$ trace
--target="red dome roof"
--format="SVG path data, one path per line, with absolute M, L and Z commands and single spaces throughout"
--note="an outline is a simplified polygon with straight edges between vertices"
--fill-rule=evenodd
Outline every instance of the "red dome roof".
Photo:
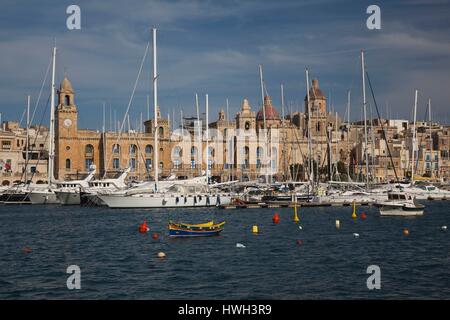
M 272 106 L 272 102 L 270 96 L 265 96 L 264 99 L 264 108 L 265 116 L 266 120 L 279 120 L 280 118 L 278 111 Z M 264 115 L 262 107 L 258 112 L 256 118 L 259 121 L 264 121 Z

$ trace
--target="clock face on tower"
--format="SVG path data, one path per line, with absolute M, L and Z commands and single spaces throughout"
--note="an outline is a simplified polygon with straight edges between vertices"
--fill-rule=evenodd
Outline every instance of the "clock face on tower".
M 65 119 L 63 123 L 63 125 L 67 128 L 68 128 L 72 125 L 72 121 L 69 119 Z

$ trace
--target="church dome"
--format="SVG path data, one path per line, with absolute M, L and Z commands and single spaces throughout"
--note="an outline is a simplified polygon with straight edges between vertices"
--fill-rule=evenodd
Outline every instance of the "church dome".
M 265 116 L 266 120 L 279 120 L 280 118 L 278 111 L 272 106 L 272 101 L 270 97 L 271 96 L 265 96 L 264 98 L 264 112 L 263 109 L 262 108 L 258 111 L 256 119 L 259 121 L 264 121 L 264 113 L 265 111 Z
M 71 82 L 69 81 L 67 77 L 66 78 L 65 76 L 60 85 L 60 91 L 73 93 L 73 90 Z

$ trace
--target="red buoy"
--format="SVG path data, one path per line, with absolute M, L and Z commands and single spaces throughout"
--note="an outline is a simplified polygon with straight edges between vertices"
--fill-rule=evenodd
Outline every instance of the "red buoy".
M 32 249 L 28 247 L 25 247 L 22 249 L 23 253 L 27 254 L 32 252 Z
M 158 238 L 158 234 L 157 233 L 153 233 L 152 235 L 152 239 L 155 240 L 159 239 Z
M 274 224 L 278 224 L 280 219 L 279 214 L 277 213 L 275 213 L 272 219 L 272 220 Z
M 139 232 L 141 233 L 145 233 L 149 231 L 149 229 L 147 225 L 147 221 L 145 219 L 144 221 L 139 227 Z
M 366 218 L 367 217 L 365 212 L 363 212 L 360 216 L 362 220 L 365 220 Z
M 300 246 L 302 245 L 302 241 L 301 240 L 297 240 L 296 243 L 299 247 Z

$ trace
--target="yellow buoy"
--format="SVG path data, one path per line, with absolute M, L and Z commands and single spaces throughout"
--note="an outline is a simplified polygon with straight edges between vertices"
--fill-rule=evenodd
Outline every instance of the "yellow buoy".
M 255 224 L 252 228 L 252 232 L 256 234 L 256 233 L 260 232 L 258 230 L 258 226 L 256 225 Z
M 294 208 L 294 222 L 297 222 L 295 223 L 299 222 L 299 218 L 297 212 L 297 206 L 295 203 Z
M 340 227 L 340 220 L 336 220 L 335 223 L 337 229 L 341 228 Z
M 356 209 L 356 204 L 354 200 L 353 202 L 353 209 L 352 218 L 355 219 L 357 218 Z

